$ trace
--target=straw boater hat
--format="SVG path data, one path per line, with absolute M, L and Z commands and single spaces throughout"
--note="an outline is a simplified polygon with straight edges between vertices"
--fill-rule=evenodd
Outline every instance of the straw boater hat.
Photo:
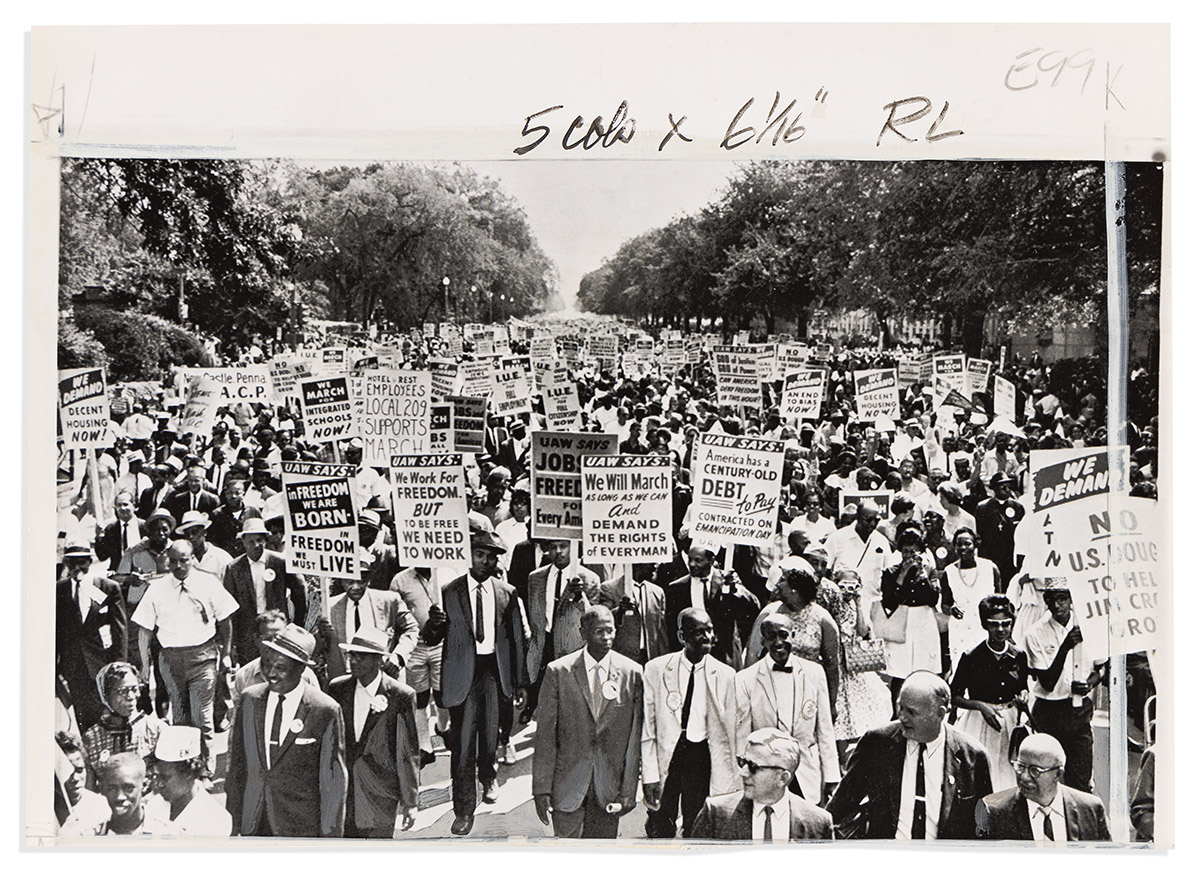
M 201 748 L 201 731 L 196 727 L 176 725 L 165 725 L 160 728 L 154 752 L 155 759 L 165 762 L 182 762 L 200 757 Z
M 350 652 L 372 654 L 383 656 L 388 654 L 387 646 L 388 637 L 385 632 L 375 627 L 363 626 L 355 634 L 350 643 L 338 643 L 339 648 L 344 652 Z
M 145 522 L 148 527 L 158 520 L 164 520 L 168 523 L 170 532 L 176 528 L 176 522 L 174 516 L 167 510 L 161 507 L 154 510 L 149 516 Z
M 314 636 L 302 627 L 290 622 L 272 639 L 268 641 L 263 641 L 263 645 L 281 654 L 310 666 L 314 665 L 312 657 L 316 644 Z
M 361 525 L 376 529 L 379 529 L 381 525 L 381 519 L 378 513 L 372 509 L 364 509 L 359 512 L 357 523 Z
M 182 520 L 175 529 L 180 532 L 184 532 L 194 527 L 201 527 L 207 529 L 211 524 L 206 513 L 199 511 L 188 511 L 183 515 Z
M 92 551 L 88 545 L 77 542 L 66 544 L 63 551 L 64 558 L 69 558 L 71 557 L 92 559 Z
M 1071 592 L 1066 577 L 1050 577 L 1042 580 L 1041 587 L 1042 592 L 1056 591 L 1061 592 Z
M 268 533 L 263 519 L 259 517 L 247 517 L 243 522 L 242 529 L 240 533 L 242 537 L 252 534 L 256 534 L 267 535 Z

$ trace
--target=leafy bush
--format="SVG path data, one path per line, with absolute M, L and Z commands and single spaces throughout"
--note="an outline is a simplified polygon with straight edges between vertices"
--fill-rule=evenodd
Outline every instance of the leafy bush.
M 98 310 L 77 313 L 76 318 L 79 326 L 91 332 L 108 354 L 108 379 L 112 382 L 132 380 L 158 380 L 172 365 L 189 366 L 207 366 L 213 364 L 200 339 L 194 334 L 159 317 L 140 313 Z
M 79 329 L 75 324 L 64 318 L 60 318 L 58 324 L 58 369 L 107 367 L 109 363 L 105 347 L 89 333 Z

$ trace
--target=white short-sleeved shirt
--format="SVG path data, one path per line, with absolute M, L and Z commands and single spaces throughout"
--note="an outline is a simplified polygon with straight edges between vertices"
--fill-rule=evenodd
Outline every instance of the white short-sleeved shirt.
M 151 580 L 131 620 L 140 627 L 150 631 L 157 631 L 160 644 L 165 648 L 196 646 L 215 637 L 217 622 L 227 618 L 238 609 L 238 604 L 215 576 L 193 568 L 183 585 L 172 573 Z
M 1057 622 L 1050 612 L 1027 629 L 1024 639 L 1029 668 L 1044 671 L 1050 667 L 1064 639 L 1071 629 L 1071 625 L 1064 626 Z M 1041 682 L 1031 675 L 1029 679 L 1031 691 L 1035 698 L 1056 701 L 1072 698 L 1071 685 L 1073 680 L 1085 681 L 1092 671 L 1093 661 L 1085 643 L 1081 642 L 1072 652 L 1068 653 L 1058 680 L 1053 689 L 1048 691 L 1042 687 Z

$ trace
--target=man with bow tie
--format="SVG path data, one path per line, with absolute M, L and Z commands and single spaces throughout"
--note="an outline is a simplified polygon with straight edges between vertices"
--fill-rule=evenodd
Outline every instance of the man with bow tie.
M 690 836 L 696 817 L 708 796 L 735 792 L 740 785 L 735 759 L 736 715 L 735 672 L 710 654 L 714 641 L 712 618 L 703 610 L 688 607 L 679 614 L 678 631 L 683 650 L 650 660 L 644 672 L 644 713 L 641 748 L 643 789 L 648 811 L 645 834 L 652 838 L 671 838 L 676 834 L 678 813 L 683 812 L 683 836 Z
M 230 618 L 239 605 L 215 576 L 192 567 L 193 548 L 187 540 L 173 542 L 167 553 L 170 573 L 152 581 L 133 614 L 131 621 L 139 627 L 139 647 L 143 661 L 150 662 L 152 638 L 156 636 L 160 647 L 159 667 L 170 698 L 172 724 L 196 726 L 202 732 L 204 777 L 211 776 L 213 765 L 214 702 L 218 673 L 232 671 Z
M 553 661 L 547 668 L 538 712 L 532 787 L 536 811 L 543 825 L 552 823 L 556 838 L 616 839 L 620 817 L 635 808 L 640 757 L 642 702 L 642 670 L 635 662 L 612 649 L 616 629 L 612 612 L 602 604 L 587 607 L 580 622 L 586 645 L 582 650 Z
M 341 837 L 343 829 L 347 788 L 343 710 L 336 701 L 301 681 L 305 667 L 311 667 L 316 638 L 299 625 L 289 624 L 271 640 L 263 642 L 262 673 L 267 682 L 247 688 L 229 738 L 229 770 L 226 781 L 227 808 L 233 819 L 233 834 L 242 836 Z
M 329 695 L 340 704 L 346 731 L 346 758 L 348 782 L 344 836 L 360 838 L 391 838 L 394 834 L 398 810 L 403 814 L 402 830 L 410 830 L 415 820 L 418 802 L 418 770 L 419 748 L 416 730 L 414 690 L 383 673 L 381 665 L 390 645 L 388 634 L 373 626 L 362 626 L 349 642 L 338 644 L 348 663 L 349 674 L 334 679 L 329 686 Z
M 772 614 L 763 619 L 760 630 L 766 657 L 736 675 L 738 715 L 737 726 L 739 750 L 743 753 L 750 733 L 765 728 L 778 728 L 799 742 L 799 759 L 794 778 L 802 797 L 816 805 L 823 805 L 841 778 L 826 676 L 821 666 L 791 654 L 791 620 L 783 614 Z
M 104 710 L 96 685 L 96 677 L 102 667 L 112 662 L 125 661 L 127 654 L 127 615 L 119 586 L 101 575 L 92 573 L 92 553 L 85 544 L 68 544 L 64 550 L 64 570 L 56 589 L 56 654 L 59 674 L 67 683 L 80 732 L 84 733 L 99 720 Z

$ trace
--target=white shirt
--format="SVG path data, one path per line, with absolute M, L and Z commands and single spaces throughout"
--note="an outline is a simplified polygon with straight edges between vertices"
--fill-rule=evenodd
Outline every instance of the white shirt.
M 926 840 L 936 840 L 942 801 L 942 789 L 946 747 L 944 723 L 936 738 L 925 745 L 924 764 L 925 780 Z M 897 840 L 910 840 L 916 791 L 916 774 L 919 742 L 906 739 L 906 752 L 901 783 L 900 804 L 896 836 Z
M 1054 798 L 1050 804 L 1044 807 L 1034 801 L 1026 801 L 1034 841 L 1042 842 L 1046 841 L 1044 830 L 1044 815 L 1049 813 L 1055 842 L 1066 842 L 1068 838 L 1066 827 L 1064 800 L 1062 790 L 1058 787 Z
M 587 672 L 589 688 L 593 697 L 600 692 L 600 688 L 608 677 L 611 667 L 611 652 L 606 654 L 601 660 L 597 661 L 592 658 L 585 648 L 583 652 L 585 667 Z
M 285 740 L 288 733 L 296 719 L 296 715 L 304 690 L 304 684 L 301 680 L 294 689 L 282 697 L 283 710 L 281 726 L 279 737 L 281 743 Z M 271 748 L 270 744 L 272 724 L 274 720 L 275 710 L 280 698 L 279 692 L 268 691 L 266 698 L 265 716 L 263 726 L 264 757 L 267 769 L 271 767 Z
M 772 835 L 771 842 L 788 842 L 790 833 L 790 806 L 787 790 L 779 801 L 771 805 L 763 804 L 756 800 L 753 803 L 752 830 L 752 839 L 756 841 L 764 840 L 766 814 L 765 809 L 770 806 L 771 810 Z
M 225 570 L 234 559 L 227 551 L 210 543 L 206 542 L 206 546 L 204 556 L 198 559 L 193 555 L 193 562 L 194 566 L 218 577 L 223 577 Z
M 769 655 L 764 658 L 764 666 L 768 669 L 772 690 L 772 702 L 777 714 L 777 727 L 791 735 L 793 726 L 796 688 L 795 672 L 798 667 L 795 655 L 789 657 L 785 665 L 794 668 L 792 673 L 778 671 L 774 669 L 775 662 Z
M 360 739 L 382 678 L 382 672 L 379 672 L 371 683 L 364 687 L 357 679 L 353 704 L 353 723 L 355 739 Z
M 710 571 L 709 575 L 699 578 L 689 575 L 690 581 L 690 586 L 691 606 L 706 611 L 705 592 L 713 573 Z
M 1045 670 L 1049 668 L 1063 641 L 1074 623 L 1063 626 L 1048 611 L 1042 618 L 1026 629 L 1024 644 L 1030 669 Z M 1057 682 L 1048 692 L 1031 673 L 1029 680 L 1030 689 L 1034 697 L 1049 700 L 1065 700 L 1071 698 L 1071 684 L 1073 680 L 1086 680 L 1092 671 L 1092 660 L 1087 652 L 1085 644 L 1081 642 L 1067 654 Z
M 857 571 L 862 581 L 861 598 L 865 605 L 882 597 L 881 579 L 883 570 L 888 565 L 892 555 L 891 545 L 877 529 L 872 531 L 865 543 L 856 530 L 856 522 L 830 533 L 824 542 L 829 558 L 830 571 L 835 572 L 843 567 Z
M 266 598 L 265 576 L 266 564 L 266 553 L 265 548 L 262 557 L 256 561 L 249 561 L 252 578 L 256 599 L 256 611 L 261 613 L 268 609 Z
M 371 605 L 368 592 L 364 592 L 363 596 L 358 603 L 358 612 L 360 620 L 360 627 L 376 627 L 374 609 Z M 354 622 L 356 603 L 346 595 L 346 611 L 345 636 L 348 640 L 353 638 L 356 632 Z
M 137 517 L 135 516 L 127 522 L 123 522 L 118 517 L 118 540 L 123 541 L 122 545 L 122 556 L 125 550 L 137 544 L 142 540 L 142 536 L 139 530 L 139 525 Z
M 484 641 L 476 641 L 476 652 L 480 655 L 489 655 L 495 653 L 495 631 L 496 603 L 494 585 L 489 579 L 480 584 L 469 573 L 467 577 L 470 623 L 469 630 L 474 638 L 476 619 L 475 609 L 478 590 L 482 587 L 483 619 Z
M 707 740 L 706 714 L 707 710 L 707 692 L 704 667 L 707 655 L 693 666 L 684 653 L 680 652 L 680 665 L 678 675 L 678 689 L 681 705 L 679 713 L 682 721 L 682 704 L 686 697 L 687 684 L 693 668 L 699 672 L 695 674 L 692 703 L 686 734 L 684 735 L 689 742 L 702 742 Z
M 820 515 L 814 522 L 808 519 L 807 513 L 803 513 L 794 518 L 791 522 L 785 525 L 783 535 L 785 542 L 793 531 L 803 531 L 807 532 L 812 542 L 824 542 L 830 533 L 836 530 L 836 525 L 831 518 Z
M 157 631 L 159 643 L 165 648 L 179 648 L 199 645 L 215 638 L 217 621 L 229 618 L 239 606 L 217 577 L 194 568 L 182 583 L 172 574 L 166 574 L 151 580 L 130 621 L 149 631 Z

